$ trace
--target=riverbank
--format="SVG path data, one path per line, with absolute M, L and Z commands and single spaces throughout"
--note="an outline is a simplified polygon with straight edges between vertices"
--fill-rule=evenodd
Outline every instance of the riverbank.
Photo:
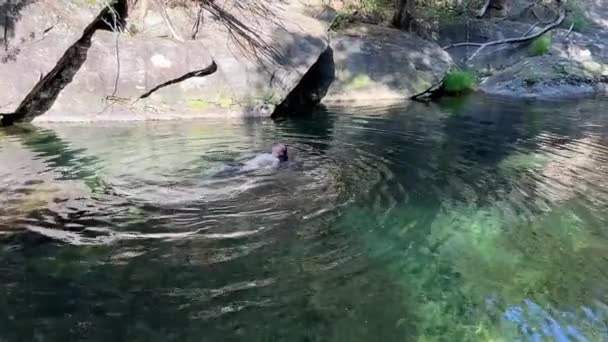
M 582 1 L 576 4 L 588 12 L 575 12 L 571 7 L 543 8 L 547 21 L 537 22 L 524 12 L 505 19 L 487 18 L 477 19 L 466 13 L 440 18 L 434 26 L 420 27 L 412 33 L 390 28 L 385 19 L 356 16 L 343 1 L 291 0 L 278 3 L 267 0 L 194 2 L 171 7 L 146 5 L 148 1 L 134 2 L 119 0 L 112 2 L 30 1 L 21 0 L 12 4 L 7 19 L 0 75 L 6 82 L 0 94 L 0 113 L 3 123 L 18 121 L 51 122 L 139 121 L 216 117 L 264 117 L 288 115 L 304 111 L 321 103 L 387 101 L 399 102 L 442 90 L 442 83 L 450 72 L 461 69 L 479 82 L 477 87 L 467 86 L 463 90 L 476 90 L 487 94 L 529 98 L 557 98 L 591 96 L 608 93 L 608 47 L 603 43 L 608 25 L 602 18 L 607 8 Z M 527 8 L 532 12 L 538 4 Z

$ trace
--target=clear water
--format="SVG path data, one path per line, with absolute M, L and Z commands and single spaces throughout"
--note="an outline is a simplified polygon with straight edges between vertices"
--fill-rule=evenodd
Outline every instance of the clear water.
M 570 102 L 533 102 L 470 98 L 446 100 L 439 104 L 384 107 L 332 108 L 300 118 L 280 121 L 178 122 L 3 129 L 0 133 L 0 341 L 586 341 L 608 341 L 608 102 L 597 100 Z M 290 145 L 291 162 L 281 169 L 243 174 L 228 169 L 279 141 Z

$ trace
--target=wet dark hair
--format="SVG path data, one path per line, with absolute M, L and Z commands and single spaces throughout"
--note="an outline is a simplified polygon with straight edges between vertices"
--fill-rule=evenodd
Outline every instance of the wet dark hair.
M 279 143 L 272 146 L 272 155 L 279 159 L 281 162 L 288 161 L 288 156 L 287 147 L 284 145 Z

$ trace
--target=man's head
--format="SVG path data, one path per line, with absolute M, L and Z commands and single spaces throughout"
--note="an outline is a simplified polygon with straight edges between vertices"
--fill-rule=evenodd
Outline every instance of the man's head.
M 287 161 L 288 159 L 287 147 L 285 145 L 281 144 L 274 144 L 272 148 L 272 155 L 277 158 L 281 161 Z

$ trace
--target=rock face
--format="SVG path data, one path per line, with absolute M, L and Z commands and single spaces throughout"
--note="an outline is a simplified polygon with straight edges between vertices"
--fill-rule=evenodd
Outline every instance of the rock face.
M 589 96 L 608 93 L 608 48 L 604 42 L 573 32 L 569 34 L 564 30 L 554 30 L 553 35 L 551 49 L 546 55 L 526 58 L 498 72 L 491 76 L 481 84 L 480 90 L 489 94 L 522 97 L 544 98 L 573 97 Z
M 137 21 L 133 35 L 121 34 L 116 40 L 113 33 L 98 31 L 93 37 L 86 61 L 49 110 L 35 121 L 82 121 L 163 119 L 220 116 L 270 116 L 291 92 L 328 47 L 328 29 L 336 12 L 315 2 L 305 0 L 273 1 L 247 1 L 227 0 L 213 2 L 204 9 L 200 29 L 194 37 L 190 34 L 195 21 L 191 16 L 191 10 L 177 8 L 167 12 L 178 36 L 186 41 L 176 41 L 163 24 L 153 26 L 156 21 L 143 19 L 144 25 Z M 259 7 L 244 6 L 248 3 Z
M 378 100 L 397 101 L 408 99 L 427 90 L 432 86 L 440 82 L 447 72 L 453 65 L 451 57 L 436 44 L 397 30 L 376 26 L 357 24 L 337 33 L 332 33 L 331 42 L 335 64 L 335 80 L 330 87 L 324 102 L 347 101 L 374 101 Z
M 57 71 L 56 67 L 68 49 L 84 36 L 87 31 L 92 30 L 92 25 L 98 16 L 102 14 L 104 7 L 104 2 L 95 0 L 14 0 L 10 1 L 2 0 L 0 4 L 0 43 L 2 47 L 0 54 L 0 78 L 5 85 L 0 93 L 0 113 L 11 113 L 15 111 L 30 92 L 34 91 Z
M 167 38 L 141 38 L 119 35 L 106 31 L 97 31 L 93 37 L 86 61 L 69 84 L 64 88 L 52 106 L 44 115 L 37 117 L 35 121 L 81 121 L 104 120 L 133 120 L 153 118 L 154 114 L 162 111 L 161 104 L 156 102 L 158 109 L 151 108 L 149 98 L 139 99 L 156 88 L 181 78 L 189 74 L 207 70 L 210 74 L 214 71 L 212 59 L 201 42 L 197 41 L 178 42 Z
M 493 75 L 481 84 L 480 90 L 488 94 L 530 98 L 560 98 L 589 96 L 602 91 L 601 77 L 586 69 L 583 65 L 564 58 L 546 56 L 548 57 L 535 57 L 524 60 Z

